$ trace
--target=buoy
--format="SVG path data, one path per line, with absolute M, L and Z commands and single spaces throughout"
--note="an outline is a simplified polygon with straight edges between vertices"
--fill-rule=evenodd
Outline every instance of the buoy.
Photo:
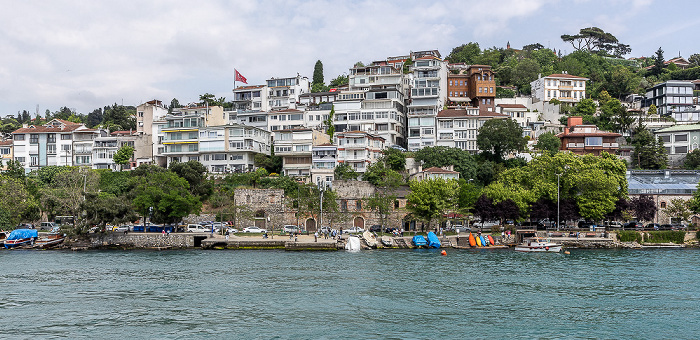
M 549 249 L 548 245 L 547 247 L 545 247 L 546 250 L 550 250 Z
M 446 256 L 447 254 L 445 250 L 442 250 L 441 253 L 442 256 Z
M 568 251 L 563 252 L 568 255 L 571 253 Z

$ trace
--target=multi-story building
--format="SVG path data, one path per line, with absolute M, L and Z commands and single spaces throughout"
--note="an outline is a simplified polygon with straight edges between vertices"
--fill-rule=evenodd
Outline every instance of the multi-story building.
M 453 147 L 468 151 L 476 154 L 479 150 L 476 142 L 478 134 L 478 130 L 487 120 L 494 119 L 506 119 L 510 118 L 506 115 L 490 111 L 486 108 L 478 109 L 480 108 L 466 107 L 468 108 L 446 109 L 440 111 L 437 116 L 437 145 L 442 146 Z M 409 136 L 419 133 L 424 127 L 411 127 L 410 120 L 415 118 L 409 118 Z
M 681 164 L 689 152 L 691 152 L 699 147 L 700 139 L 700 124 L 679 125 L 681 124 L 661 129 L 654 131 L 655 137 L 663 140 L 666 153 L 669 157 L 669 162 L 671 166 L 676 166 Z
M 121 166 L 115 163 L 113 159 L 115 153 L 123 146 L 127 145 L 134 148 L 138 133 L 134 133 L 129 131 L 116 131 L 108 134 L 107 131 L 100 131 L 100 135 L 94 139 L 92 149 L 92 169 L 110 169 L 114 171 L 129 169 L 136 165 L 135 153 L 134 155 L 128 164 Z
M 228 121 L 222 107 L 218 106 L 209 107 L 207 106 L 190 106 L 177 109 L 165 117 L 166 124 L 161 129 L 164 137 L 162 143 L 164 146 L 163 155 L 167 157 L 166 166 L 173 162 L 186 162 L 191 160 L 195 160 L 199 161 L 199 129 L 205 127 L 226 125 Z
M 540 77 L 536 80 L 530 83 L 531 87 L 532 95 L 536 98 L 542 101 L 549 101 L 552 99 L 556 99 L 562 102 L 575 103 L 585 98 L 586 84 L 588 78 L 570 75 L 565 73 L 563 74 L 553 74 L 544 77 Z
M 268 114 L 268 125 L 266 129 L 269 131 L 286 130 L 307 127 L 305 123 L 305 112 L 295 109 L 284 109 L 286 110 L 273 111 Z
M 690 81 L 669 80 L 655 85 L 647 91 L 644 106 L 649 108 L 653 103 L 657 108 L 657 114 L 671 116 L 676 120 L 683 121 L 690 112 L 695 111 L 693 105 L 693 94 L 694 84 Z
M 496 85 L 493 71 L 489 65 L 470 65 L 467 70 L 467 74 L 469 78 L 469 93 L 468 95 L 471 99 L 471 103 L 473 107 L 487 108 L 492 112 L 495 104 L 495 89 Z
M 270 155 L 271 136 L 271 132 L 255 127 L 235 124 L 231 125 L 203 127 L 199 129 L 199 161 L 211 172 L 242 172 L 254 170 L 255 166 L 254 156 L 259 153 L 267 155 Z
M 432 146 L 436 144 L 435 119 L 437 114 L 443 107 L 446 99 L 447 81 L 447 66 L 437 50 L 430 51 L 410 52 L 413 63 L 410 67 L 410 72 L 409 76 L 411 87 L 408 109 L 408 124 L 409 134 L 407 138 L 409 151 L 415 151 L 427 146 Z M 411 128 L 420 127 L 417 134 L 410 134 Z
M 274 147 L 275 155 L 283 158 L 283 174 L 288 176 L 299 177 L 304 177 L 306 181 L 310 181 L 310 177 L 312 165 L 312 147 L 316 145 L 321 145 L 330 143 L 330 139 L 328 135 L 320 131 L 307 128 L 299 129 L 286 129 L 274 131 Z
M 300 101 L 299 96 L 310 91 L 310 84 L 308 78 L 297 75 L 296 77 L 282 78 L 274 78 L 267 80 L 268 104 L 267 110 L 273 110 L 296 109 L 298 104 Z
M 13 141 L 11 140 L 3 140 L 5 141 L 0 141 L 0 160 L 2 163 L 0 167 L 0 169 L 5 170 L 7 169 L 7 163 L 9 160 L 13 160 Z
M 620 147 L 617 139 L 622 136 L 621 134 L 602 131 L 598 129 L 595 125 L 584 125 L 581 117 L 568 117 L 567 126 L 564 130 L 564 132 L 557 135 L 561 140 L 560 150 L 567 151 L 580 155 L 587 154 L 592 154 L 598 156 L 604 151 L 611 154 L 617 154 Z
M 233 100 L 233 109 L 237 111 L 260 111 L 264 112 L 269 110 L 268 105 L 269 103 L 267 99 L 268 91 L 267 85 L 253 85 L 251 86 L 240 86 L 233 90 L 234 97 Z
M 363 173 L 367 170 L 367 166 L 375 162 L 381 157 L 385 144 L 385 139 L 377 134 L 372 134 L 362 131 L 347 131 L 336 133 L 334 137 L 337 143 L 338 157 L 338 162 L 346 164 L 352 168 L 355 172 Z
M 89 129 L 82 124 L 75 123 L 58 119 L 54 119 L 42 126 L 30 126 L 24 127 L 12 132 L 13 138 L 13 147 L 14 159 L 20 162 L 27 172 L 38 169 L 41 167 L 53 165 L 62 166 L 73 166 L 74 162 L 72 153 L 74 136 L 76 132 L 81 131 L 93 133 L 95 130 Z
M 312 159 L 311 182 L 317 184 L 325 182 L 326 186 L 334 180 L 334 170 L 338 163 L 337 150 L 337 146 L 329 143 L 327 144 L 316 145 L 312 146 Z
M 79 166 L 88 166 L 92 167 L 93 153 L 92 154 L 95 139 L 106 132 L 88 129 L 74 131 L 73 136 L 72 156 L 68 156 L 69 152 L 64 152 L 64 157 L 73 157 L 74 165 Z
M 145 137 L 141 141 L 140 145 L 135 145 L 136 149 L 135 156 L 137 165 L 145 163 L 155 162 L 158 164 L 164 164 L 164 159 L 160 160 L 161 157 L 159 151 L 164 146 L 158 142 L 162 140 L 163 134 L 159 129 L 160 125 L 157 123 L 162 121 L 169 111 L 160 100 L 154 99 L 137 106 L 137 132 Z

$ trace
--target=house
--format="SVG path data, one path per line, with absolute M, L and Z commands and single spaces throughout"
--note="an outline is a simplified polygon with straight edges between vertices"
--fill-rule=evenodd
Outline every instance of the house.
M 274 151 L 276 156 L 281 156 L 283 161 L 282 172 L 285 176 L 298 177 L 309 183 L 310 179 L 312 166 L 312 147 L 318 145 L 322 145 L 330 143 L 330 137 L 321 131 L 308 128 L 299 128 L 297 129 L 285 129 L 273 131 L 274 135 Z
M 552 74 L 548 76 L 541 77 L 530 83 L 531 87 L 532 95 L 539 100 L 544 101 L 548 101 L 556 99 L 562 102 L 572 103 L 576 103 L 585 98 L 586 92 L 586 82 L 588 78 L 571 75 L 567 73 L 561 74 Z
M 683 125 L 679 124 L 674 126 L 656 130 L 654 134 L 656 138 L 660 137 L 663 141 L 666 152 L 669 157 L 669 165 L 674 166 L 682 164 L 688 153 L 698 148 L 700 144 L 700 124 L 693 124 Z
M 271 134 L 269 131 L 250 126 L 235 124 L 226 125 L 203 127 L 199 129 L 199 160 L 209 171 L 214 173 L 241 172 L 251 171 L 255 169 L 255 154 L 261 154 L 270 155 L 271 147 Z
M 445 109 L 440 111 L 435 119 L 431 118 L 409 118 L 409 137 L 420 134 L 422 130 L 429 129 L 434 129 L 437 121 L 437 141 L 436 145 L 441 146 L 454 147 L 474 153 L 480 152 L 476 142 L 478 130 L 487 120 L 494 119 L 508 119 L 507 115 L 502 114 L 490 111 L 486 108 L 480 108 L 468 107 L 466 108 Z
M 569 151 L 579 155 L 588 154 L 592 154 L 598 156 L 603 152 L 616 154 L 620 147 L 617 138 L 621 137 L 621 134 L 602 131 L 598 129 L 596 125 L 584 125 L 581 117 L 568 117 L 567 125 L 563 132 L 557 135 L 561 140 L 561 145 L 560 150 L 565 151 Z
M 347 131 L 336 133 L 334 137 L 338 146 L 338 163 L 343 163 L 349 165 L 355 172 L 363 173 L 367 170 L 367 166 L 375 162 L 381 157 L 385 144 L 384 138 L 378 135 L 362 131 Z
M 410 179 L 420 181 L 427 179 L 431 179 L 440 178 L 446 180 L 454 179 L 458 181 L 460 173 L 453 170 L 453 165 L 448 168 L 432 167 L 411 175 Z
M 411 52 L 410 56 L 413 62 L 409 69 L 409 80 L 411 87 L 407 112 L 409 123 L 409 129 L 414 128 L 418 133 L 411 134 L 407 137 L 408 151 L 416 151 L 424 147 L 436 145 L 437 139 L 435 127 L 435 119 L 438 113 L 444 106 L 447 95 L 447 65 L 437 50 L 427 51 Z M 410 122 L 417 123 L 419 125 L 410 125 Z
M 326 188 L 335 179 L 334 174 L 335 168 L 338 164 L 338 155 L 337 146 L 329 143 L 318 145 L 312 145 L 312 157 L 311 180 L 312 183 L 321 184 L 325 182 Z
M 136 166 L 141 164 L 154 162 L 160 165 L 165 165 L 167 160 L 161 155 L 164 148 L 162 141 L 164 136 L 160 128 L 165 124 L 164 117 L 168 114 L 168 110 L 160 100 L 155 99 L 141 104 L 137 107 L 137 127 L 136 132 L 144 136 L 141 143 L 135 145 L 136 151 L 135 155 L 136 161 Z
M 233 90 L 233 109 L 237 111 L 261 111 L 263 112 L 268 111 L 268 103 L 267 97 L 269 92 L 267 85 L 252 85 L 250 86 L 240 86 L 234 89 Z
M 268 103 L 266 111 L 282 110 L 287 109 L 296 109 L 298 104 L 300 101 L 300 95 L 310 92 L 310 83 L 307 77 L 304 77 L 297 74 L 297 77 L 277 78 L 272 78 L 267 81 L 267 95 Z
M 11 160 L 13 160 L 13 141 L 11 140 L 3 140 L 5 141 L 0 141 L 0 161 L 3 163 L 1 164 L 0 169 L 5 170 L 7 169 L 7 162 Z
M 654 104 L 657 109 L 657 114 L 661 115 L 670 116 L 679 121 L 683 121 L 688 118 L 692 119 L 692 116 L 688 117 L 688 113 L 696 111 L 693 106 L 693 94 L 694 84 L 690 81 L 671 80 L 657 84 L 647 90 L 646 97 L 644 103 L 644 107 L 649 107 Z
M 447 76 L 448 80 L 447 87 L 447 100 L 448 106 L 458 106 L 487 107 L 493 110 L 495 102 L 495 93 L 496 86 L 494 74 L 490 65 L 465 65 L 464 63 L 448 64 L 449 72 Z

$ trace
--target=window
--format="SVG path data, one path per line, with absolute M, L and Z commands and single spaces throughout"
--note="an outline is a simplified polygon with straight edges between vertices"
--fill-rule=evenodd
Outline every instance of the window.
M 356 210 L 358 211 L 362 210 L 362 202 L 361 200 L 357 200 L 356 203 Z
M 37 134 L 30 134 L 30 144 L 38 144 L 39 135 Z
M 585 140 L 585 146 L 602 146 L 602 137 L 586 137 Z
M 662 135 L 661 137 L 663 141 L 663 142 L 668 143 L 672 142 L 671 141 L 671 136 L 669 135 Z
M 675 153 L 678 154 L 683 154 L 687 153 L 688 149 L 688 147 L 686 146 L 677 146 L 674 148 Z
M 56 145 L 54 144 L 48 144 L 47 147 L 47 154 L 51 155 L 55 155 L 56 153 Z
M 47 142 L 50 143 L 55 143 L 56 141 L 56 134 L 52 134 L 54 133 L 50 134 L 47 134 Z
M 38 166 L 38 155 L 30 155 L 30 166 Z
M 14 135 L 14 140 L 20 141 L 24 141 L 25 139 L 25 135 L 23 134 L 18 134 Z
M 664 209 L 666 208 L 666 202 L 661 202 L 660 205 L 661 208 Z
M 346 211 L 348 210 L 347 200 L 341 200 L 341 210 Z
M 226 160 L 226 155 L 224 154 L 213 154 L 212 156 L 212 160 Z
M 677 134 L 679 135 L 675 135 L 674 138 L 676 142 L 684 142 L 688 141 L 688 135 L 686 134 Z

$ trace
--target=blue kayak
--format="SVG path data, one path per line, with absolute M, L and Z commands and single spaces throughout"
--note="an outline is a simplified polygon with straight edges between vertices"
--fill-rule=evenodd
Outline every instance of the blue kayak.
M 485 239 L 482 235 L 479 235 L 482 245 L 483 246 L 488 246 L 488 244 Z
M 412 240 L 414 245 L 417 247 L 425 246 L 427 245 L 427 241 L 425 239 L 422 235 L 415 235 Z
M 441 244 L 438 238 L 434 232 L 428 232 L 427 237 L 428 235 L 428 246 L 432 248 L 440 248 Z

